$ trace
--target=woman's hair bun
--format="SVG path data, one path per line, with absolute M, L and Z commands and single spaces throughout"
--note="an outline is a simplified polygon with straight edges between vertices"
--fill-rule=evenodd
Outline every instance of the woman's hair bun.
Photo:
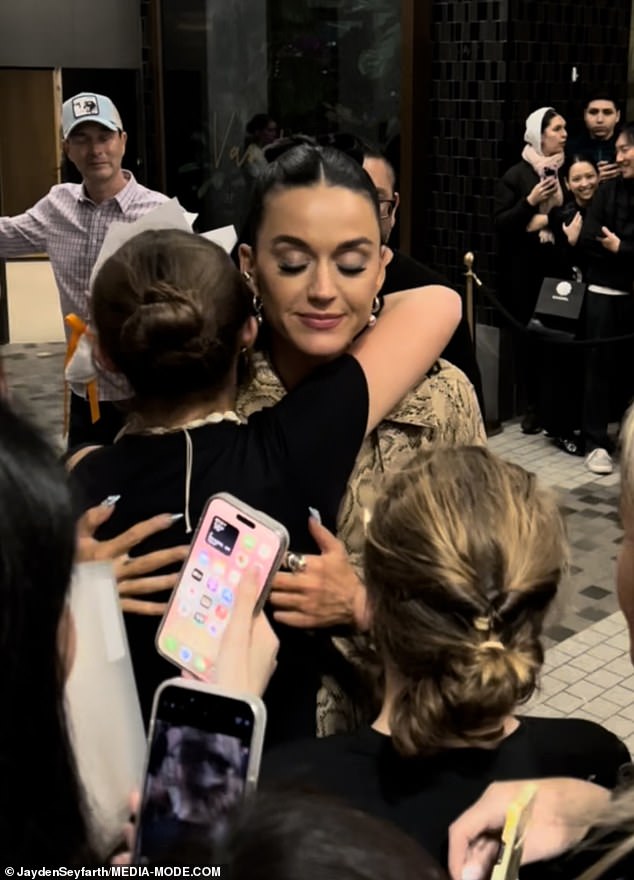
M 141 301 L 136 309 L 124 322 L 121 328 L 121 349 L 129 355 L 152 353 L 158 355 L 163 352 L 180 348 L 200 336 L 204 326 L 203 314 L 198 304 L 184 292 L 177 290 L 167 282 L 157 282 L 143 292 Z
M 235 363 L 240 345 L 240 333 L 252 312 L 251 292 L 225 252 L 216 245 L 200 236 L 178 230 L 147 230 L 131 239 L 106 261 L 97 274 L 92 289 L 92 312 L 101 350 L 132 385 L 138 399 L 171 400 L 202 392 L 212 394 L 224 386 Z
M 365 580 L 373 613 L 374 635 L 386 663 L 398 673 L 402 691 L 394 698 L 391 725 L 393 743 L 404 755 L 430 753 L 459 742 L 484 746 L 499 738 L 504 720 L 533 694 L 544 656 L 540 637 L 544 619 L 568 560 L 565 530 L 555 495 L 539 486 L 534 476 L 516 465 L 500 460 L 484 447 L 462 447 L 427 450 L 393 478 L 377 504 L 367 531 L 364 562 Z

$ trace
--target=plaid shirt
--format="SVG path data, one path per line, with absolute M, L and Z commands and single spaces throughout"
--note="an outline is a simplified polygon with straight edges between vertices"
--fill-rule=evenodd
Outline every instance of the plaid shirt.
M 83 184 L 63 184 L 52 187 L 50 192 L 24 213 L 13 217 L 0 217 L 0 258 L 11 258 L 47 251 L 59 291 L 63 316 L 73 312 L 87 322 L 89 318 L 89 282 L 92 269 L 100 250 L 110 223 L 114 221 L 132 222 L 167 200 L 167 196 L 138 184 L 133 175 L 125 170 L 127 185 L 112 198 L 97 205 L 89 198 Z M 130 391 L 125 380 L 112 373 L 99 370 L 99 396 L 101 400 L 116 400 L 130 397 Z

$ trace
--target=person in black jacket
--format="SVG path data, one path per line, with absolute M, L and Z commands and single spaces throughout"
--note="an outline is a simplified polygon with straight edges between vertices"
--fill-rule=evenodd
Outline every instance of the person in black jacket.
M 381 227 L 383 243 L 387 245 L 394 227 L 399 203 L 399 193 L 395 191 L 396 176 L 393 167 L 381 152 L 368 144 L 359 142 L 363 153 L 363 167 L 376 187 L 381 211 Z M 397 250 L 393 250 L 393 258 L 386 268 L 385 281 L 381 291 L 381 295 L 433 284 L 451 286 L 446 278 L 432 269 Z M 473 385 L 484 417 L 484 401 L 481 376 L 468 323 L 463 316 L 450 341 L 440 356 L 449 361 L 465 373 Z
M 634 123 L 628 123 L 617 138 L 616 151 L 622 177 L 604 182 L 595 196 L 582 228 L 578 246 L 584 251 L 587 260 L 586 331 L 591 338 L 624 335 L 634 331 L 633 283 L 634 279 Z M 630 352 L 630 343 L 596 346 L 589 350 L 586 359 L 586 384 L 584 404 L 583 427 L 587 453 L 586 464 L 591 473 L 610 474 L 613 468 L 611 456 L 613 445 L 608 437 L 607 428 L 612 412 L 611 405 L 616 404 L 616 414 L 620 417 L 632 392 Z
M 603 91 L 594 91 L 589 93 L 584 106 L 584 118 L 585 130 L 580 134 L 569 139 L 566 146 L 566 152 L 569 157 L 579 152 L 590 156 L 599 169 L 601 183 L 620 176 L 619 168 L 616 159 L 616 141 L 619 131 L 620 111 L 617 103 L 613 96 Z
M 542 280 L 553 273 L 552 264 L 556 257 L 553 234 L 549 224 L 549 215 L 553 208 L 561 206 L 564 200 L 560 170 L 564 161 L 564 149 L 567 137 L 565 120 L 552 108 L 543 107 L 530 114 L 526 121 L 525 144 L 520 162 L 510 168 L 498 182 L 495 194 L 495 224 L 498 235 L 501 294 L 518 320 L 527 324 L 533 314 Z M 526 402 L 526 409 L 521 428 L 526 433 L 538 433 L 541 429 L 538 406 L 540 384 L 539 351 L 532 343 L 518 340 L 518 371 Z
M 543 383 L 540 398 L 540 408 L 545 429 L 559 448 L 572 455 L 584 455 L 584 440 L 581 432 L 585 355 L 582 348 L 572 345 L 553 344 L 542 346 L 544 373 L 548 373 L 548 381 Z M 564 204 L 551 212 L 550 223 L 554 235 L 559 265 L 554 276 L 563 279 L 583 281 L 586 271 L 585 252 L 577 246 L 583 222 L 599 185 L 599 169 L 590 155 L 570 153 L 563 168 L 563 174 L 567 195 Z M 572 330 L 570 320 L 551 318 L 542 321 L 555 329 Z M 585 334 L 585 312 L 583 308 L 574 328 L 575 338 L 583 338 Z

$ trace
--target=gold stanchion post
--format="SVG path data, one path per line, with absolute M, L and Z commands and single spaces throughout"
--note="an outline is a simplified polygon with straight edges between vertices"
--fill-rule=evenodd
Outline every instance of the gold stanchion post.
M 465 276 L 466 280 L 465 286 L 466 298 L 465 296 L 466 316 L 470 331 L 472 340 L 475 340 L 475 318 L 474 295 L 473 286 L 474 282 L 479 287 L 483 284 L 473 270 L 474 258 L 473 252 L 467 252 L 464 256 L 464 264 L 466 268 Z

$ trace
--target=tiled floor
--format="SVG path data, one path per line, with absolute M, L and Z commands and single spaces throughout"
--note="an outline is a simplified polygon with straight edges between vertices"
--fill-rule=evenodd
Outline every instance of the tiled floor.
M 525 710 L 533 714 L 565 716 L 571 714 L 601 722 L 623 738 L 634 753 L 634 672 L 630 663 L 627 631 L 617 605 L 614 588 L 615 559 L 621 537 L 618 518 L 618 471 L 609 476 L 594 476 L 585 470 L 582 459 L 570 456 L 558 450 L 542 435 L 526 436 L 520 433 L 518 424 L 508 424 L 502 433 L 490 439 L 490 447 L 494 452 L 531 470 L 559 493 L 566 517 L 571 547 L 571 571 L 556 620 L 550 621 L 546 631 L 547 658 L 540 691 Z M 61 443 L 62 421 L 61 385 L 63 344 L 56 342 L 48 344 L 7 346 L 4 351 L 5 364 L 13 394 L 56 443 Z
M 563 599 L 557 618 L 547 629 L 548 645 L 559 642 L 615 612 L 618 608 L 614 591 L 614 573 L 616 556 L 621 538 L 617 506 L 619 477 L 617 469 L 612 475 L 599 477 L 587 471 L 581 458 L 568 455 L 558 449 L 542 435 L 523 436 L 517 424 L 506 425 L 504 432 L 489 439 L 490 448 L 499 455 L 535 472 L 544 483 L 554 488 L 560 498 L 566 521 L 571 548 L 571 567 L 568 582 L 562 591 Z
M 560 494 L 571 544 L 571 573 L 558 619 L 548 627 L 546 661 L 539 691 L 525 709 L 529 714 L 558 717 L 572 715 L 602 723 L 625 741 L 634 754 L 634 673 L 629 654 L 629 638 L 624 620 L 618 609 L 614 586 L 615 559 L 621 537 L 618 514 L 618 469 L 610 476 L 596 476 L 586 471 L 582 459 L 562 453 L 541 435 L 526 436 L 521 433 L 517 424 L 510 424 L 500 435 L 490 438 L 489 445 L 494 452 L 533 471 Z

